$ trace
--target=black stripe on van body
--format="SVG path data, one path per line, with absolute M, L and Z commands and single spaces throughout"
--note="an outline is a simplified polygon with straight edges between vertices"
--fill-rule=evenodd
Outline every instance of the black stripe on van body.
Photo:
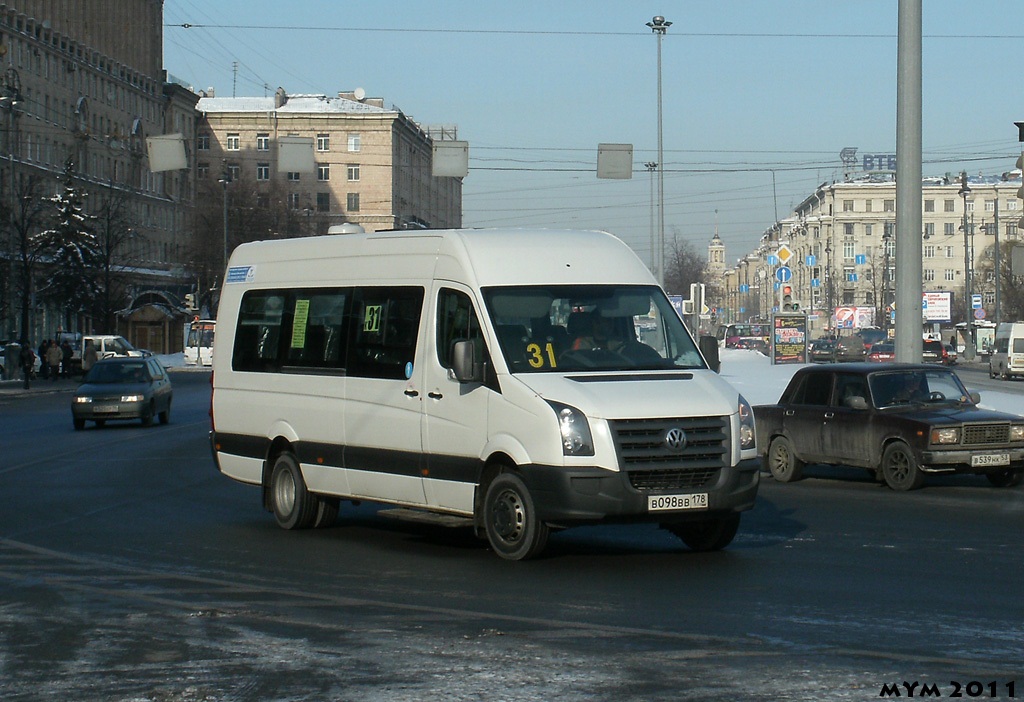
M 474 457 L 439 455 L 428 455 L 416 452 L 342 445 L 323 442 L 300 441 L 291 445 L 300 463 L 320 465 L 411 477 L 426 477 L 434 479 L 478 484 L 483 465 L 482 461 Z M 266 458 L 270 448 L 270 441 L 263 437 L 217 432 L 213 438 L 214 445 L 218 445 L 221 453 L 262 460 Z

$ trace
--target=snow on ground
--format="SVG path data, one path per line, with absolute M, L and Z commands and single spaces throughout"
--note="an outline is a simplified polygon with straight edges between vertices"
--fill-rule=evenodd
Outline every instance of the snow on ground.
M 805 364 L 790 364 L 772 365 L 769 358 L 753 350 L 735 349 L 720 349 L 721 376 L 730 382 L 752 405 L 771 404 L 777 402 L 793 374 Z M 978 376 L 974 373 L 957 373 L 968 389 L 977 391 L 982 395 L 981 407 L 1024 415 L 1024 394 L 985 389 L 972 386 L 972 381 Z

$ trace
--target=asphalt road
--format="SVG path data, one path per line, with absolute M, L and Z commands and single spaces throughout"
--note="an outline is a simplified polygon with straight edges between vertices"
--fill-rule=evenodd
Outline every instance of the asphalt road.
M 765 478 L 757 507 L 746 515 L 735 543 L 720 554 L 691 554 L 676 538 L 649 525 L 580 528 L 555 534 L 543 558 L 522 564 L 502 561 L 466 531 L 420 526 L 381 517 L 375 505 L 344 506 L 336 527 L 317 531 L 285 532 L 261 509 L 258 489 L 232 482 L 215 472 L 207 443 L 208 375 L 176 372 L 173 418 L 168 426 L 111 425 L 101 430 L 72 431 L 67 392 L 0 399 L 0 692 L 5 700 L 672 700 L 865 700 L 896 696 L 922 696 L 1010 698 L 1024 696 L 1024 605 L 1021 600 L 1024 488 L 997 490 L 975 477 L 931 479 L 923 490 L 901 495 L 868 481 L 864 471 L 810 467 L 808 479 L 785 486 Z

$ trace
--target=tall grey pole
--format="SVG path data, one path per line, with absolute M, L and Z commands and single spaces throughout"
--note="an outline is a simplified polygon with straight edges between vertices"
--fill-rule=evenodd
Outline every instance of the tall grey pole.
M 997 324 L 1000 322 L 1000 259 L 999 224 L 999 193 L 997 187 L 995 191 L 994 214 L 994 246 L 995 250 L 994 255 L 994 267 L 995 271 L 994 280 L 994 307 L 993 322 Z
M 657 130 L 658 150 L 658 198 L 659 202 L 658 213 L 658 282 L 663 288 L 665 283 L 665 229 L 664 224 L 665 220 L 664 209 L 665 202 L 664 191 L 663 123 L 662 82 L 662 42 L 668 28 L 672 23 L 661 16 L 655 16 L 647 25 L 657 37 L 657 114 L 658 126 Z
M 923 348 L 922 317 L 922 156 L 921 136 L 922 126 L 922 0 L 899 0 L 898 9 L 897 124 L 897 173 L 896 292 L 896 357 L 899 362 L 920 362 Z

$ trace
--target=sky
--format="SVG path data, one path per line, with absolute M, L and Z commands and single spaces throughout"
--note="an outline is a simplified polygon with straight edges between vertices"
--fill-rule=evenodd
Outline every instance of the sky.
M 171 75 L 198 90 L 214 87 L 218 96 L 271 95 L 278 86 L 289 92 L 333 94 L 361 88 L 425 126 L 456 125 L 459 139 L 469 142 L 470 169 L 463 186 L 463 225 L 469 227 L 525 226 L 604 229 L 627 241 L 646 262 L 650 259 L 656 182 L 644 164 L 658 159 L 658 40 L 646 24 L 657 14 L 672 22 L 661 43 L 663 159 L 666 237 L 704 252 L 716 230 L 725 243 L 729 262 L 754 250 L 762 234 L 823 183 L 842 178 L 841 149 L 854 146 L 858 154 L 895 154 L 898 0 L 689 0 L 685 3 L 599 0 L 500 3 L 456 0 L 436 2 L 372 0 L 164 0 L 164 66 Z M 950 173 L 999 174 L 1013 169 L 1021 149 L 1014 121 L 1024 120 L 1020 86 L 1024 51 L 1023 8 L 1018 0 L 987 0 L 983 3 L 923 0 L 922 173 L 926 176 Z M 633 178 L 614 181 L 595 177 L 599 143 L 632 144 Z

